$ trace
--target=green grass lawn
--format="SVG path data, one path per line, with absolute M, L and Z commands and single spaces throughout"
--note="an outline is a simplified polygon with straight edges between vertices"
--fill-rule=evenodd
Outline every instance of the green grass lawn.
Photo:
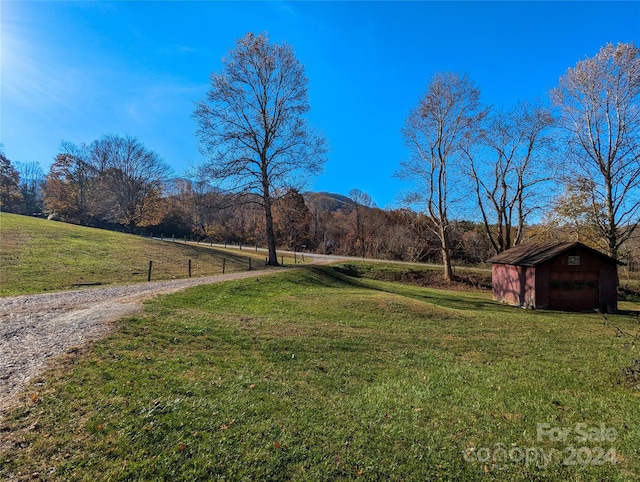
M 211 248 L 205 245 L 196 246 L 155 240 L 99 229 L 89 228 L 31 217 L 0 213 L 0 296 L 7 296 L 65 290 L 91 285 L 127 284 L 147 281 L 149 261 L 152 261 L 152 280 L 163 280 L 188 277 L 188 263 L 191 259 L 193 276 L 221 275 L 225 259 L 225 272 L 246 271 L 249 267 L 249 258 L 253 259 L 253 267 L 264 266 L 264 255 L 247 250 L 243 252 Z
M 610 317 L 607 326 L 598 315 L 522 310 L 493 303 L 487 293 L 447 291 L 348 276 L 331 266 L 293 270 L 253 279 L 200 287 L 148 301 L 143 314 L 121 320 L 114 334 L 64 358 L 29 387 L 19 406 L 0 423 L 0 478 L 66 480 L 637 480 L 640 476 L 640 390 L 626 384 L 620 371 L 639 355 L 632 335 L 616 336 L 616 327 L 635 335 L 640 328 L 628 311 Z M 621 310 L 640 310 L 637 304 L 621 303 Z

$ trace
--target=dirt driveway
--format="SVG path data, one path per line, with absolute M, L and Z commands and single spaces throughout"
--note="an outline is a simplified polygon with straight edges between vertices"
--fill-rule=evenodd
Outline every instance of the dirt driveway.
M 89 289 L 74 291 L 0 298 L 0 418 L 18 394 L 32 378 L 44 369 L 49 358 L 64 353 L 70 349 L 107 334 L 114 328 L 114 320 L 141 310 L 143 301 L 157 295 L 175 292 L 191 286 L 265 275 L 275 272 L 258 270 L 217 276 L 148 283 L 115 287 Z

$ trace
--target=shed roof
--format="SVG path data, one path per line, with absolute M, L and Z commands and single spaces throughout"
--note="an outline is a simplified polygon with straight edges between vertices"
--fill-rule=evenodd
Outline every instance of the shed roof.
M 499 264 L 507 264 L 525 266 L 536 266 L 549 260 L 575 247 L 580 247 L 590 252 L 595 256 L 606 259 L 612 263 L 621 264 L 620 262 L 590 247 L 578 242 L 563 242 L 561 243 L 531 243 L 518 245 L 499 254 L 489 259 L 489 262 Z

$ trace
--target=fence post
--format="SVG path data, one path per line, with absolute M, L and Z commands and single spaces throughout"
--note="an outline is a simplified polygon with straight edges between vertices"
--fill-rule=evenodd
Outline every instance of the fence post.
M 149 261 L 148 274 L 147 281 L 149 281 L 151 280 L 152 270 L 152 262 L 151 260 Z
M 225 274 L 226 260 L 226 258 L 223 258 L 222 271 L 223 274 Z
M 188 276 L 191 277 L 192 277 L 192 261 L 190 258 L 188 261 Z
M 284 266 L 284 256 L 281 256 L 281 265 Z M 266 261 L 265 264 L 266 266 Z
M 172 240 L 175 244 L 175 234 L 172 234 Z

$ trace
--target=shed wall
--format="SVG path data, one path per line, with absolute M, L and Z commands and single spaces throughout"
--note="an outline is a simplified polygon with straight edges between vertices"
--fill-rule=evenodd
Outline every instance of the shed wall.
M 536 297 L 535 308 L 540 309 L 549 309 L 549 271 L 544 269 L 539 269 L 539 267 L 536 271 Z
M 540 308 L 545 307 L 552 309 L 575 311 L 599 309 L 604 312 L 613 312 L 617 310 L 617 265 L 597 256 L 578 246 L 567 251 L 538 266 L 537 269 L 539 278 L 543 272 L 547 279 L 547 293 L 538 288 L 536 306 Z M 539 279 L 539 285 L 543 284 Z
M 525 297 L 524 289 L 525 284 L 524 271 L 525 267 L 520 266 L 497 264 L 492 265 L 492 289 L 493 299 L 502 302 L 515 305 L 520 307 L 521 301 Z
M 536 269 L 532 267 L 497 264 L 492 265 L 492 292 L 494 300 L 517 306 L 521 306 L 527 308 L 536 308 Z

